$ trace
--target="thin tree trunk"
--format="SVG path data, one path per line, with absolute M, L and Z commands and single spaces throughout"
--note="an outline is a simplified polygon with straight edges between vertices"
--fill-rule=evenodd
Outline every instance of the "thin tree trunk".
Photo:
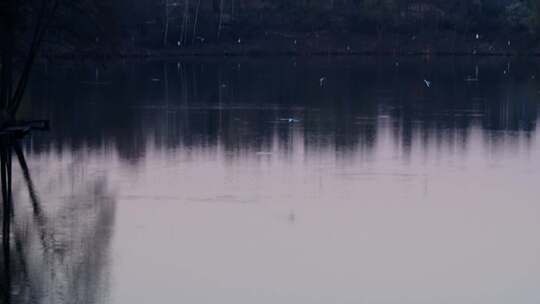
M 13 71 L 12 67 L 13 61 L 14 28 L 14 17 L 16 10 L 16 0 L 9 0 L 7 7 L 6 16 L 2 23 L 4 31 L 3 36 L 3 44 L 1 61 L 2 65 L 0 85 L 0 109 L 6 109 L 11 98 L 13 81 Z
M 180 37 L 180 45 L 183 45 L 186 40 L 188 39 L 187 34 L 189 22 L 189 0 L 185 0 L 184 3 L 185 7 L 184 8 L 184 12 L 182 25 Z
M 192 44 L 194 44 L 196 38 L 197 30 L 198 21 L 198 17 L 201 1 L 202 0 L 198 0 L 197 7 L 196 5 L 195 18 L 193 28 L 192 40 Z
M 220 5 L 219 20 L 217 36 L 218 40 L 219 40 L 221 33 L 223 21 L 223 14 L 224 0 L 220 0 Z
M 169 27 L 169 0 L 165 0 L 164 19 L 164 23 L 163 40 L 162 42 L 163 46 L 167 46 Z

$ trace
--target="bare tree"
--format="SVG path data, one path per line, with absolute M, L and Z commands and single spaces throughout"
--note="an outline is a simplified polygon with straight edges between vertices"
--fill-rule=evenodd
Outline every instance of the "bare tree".
M 27 53 L 22 59 L 22 69 L 19 75 L 15 75 L 13 65 L 15 58 L 14 48 L 17 43 L 15 38 L 16 30 L 16 21 L 22 9 L 20 1 L 14 0 L 7 0 L 2 18 L 2 31 L 3 35 L 1 60 L 2 64 L 2 69 L 0 85 L 0 125 L 13 120 L 22 100 L 24 92 L 28 83 L 31 70 L 45 35 L 46 31 L 54 17 L 60 3 L 60 0 L 42 0 L 34 24 L 34 28 Z

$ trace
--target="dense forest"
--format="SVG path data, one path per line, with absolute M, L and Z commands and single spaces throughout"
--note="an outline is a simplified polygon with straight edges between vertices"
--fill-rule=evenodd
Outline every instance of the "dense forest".
M 42 58 L 65 58 L 72 59 L 165 56 L 202 55 L 318 55 L 371 54 L 408 55 L 412 54 L 491 55 L 540 54 L 540 0 L 296 0 L 91 0 L 5 0 L 0 3 L 0 123 L 12 120 L 21 102 L 34 62 Z
M 540 32 L 540 0 L 250 0 L 80 0 L 68 1 L 54 0 L 46 3 L 57 3 L 44 39 L 45 54 L 91 53 L 108 51 L 123 54 L 169 54 L 242 53 L 247 54 L 270 53 L 361 53 L 377 52 L 397 54 L 422 53 L 476 53 L 481 54 L 538 53 Z M 32 24 L 39 14 L 42 1 L 34 0 L 19 1 L 13 10 L 22 33 L 32 34 Z M 3 5 L 4 14 L 9 11 L 8 3 Z
M 244 52 L 248 53 L 267 52 L 365 52 L 374 51 L 400 53 L 421 52 L 473 52 L 486 53 L 531 52 L 535 49 L 540 28 L 540 1 L 536 0 L 291 0 L 145 0 L 136 1 L 118 0 L 100 3 L 99 10 L 108 20 L 97 20 L 96 39 L 86 40 L 94 42 L 111 40 L 122 50 L 152 49 L 185 50 L 215 52 Z M 90 23 L 76 25 L 78 29 L 88 28 Z

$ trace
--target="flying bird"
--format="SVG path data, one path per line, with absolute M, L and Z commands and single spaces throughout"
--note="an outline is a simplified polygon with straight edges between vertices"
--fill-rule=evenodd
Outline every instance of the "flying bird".
M 430 88 L 431 86 L 431 81 L 429 81 L 425 79 L 424 78 L 424 82 L 427 88 Z

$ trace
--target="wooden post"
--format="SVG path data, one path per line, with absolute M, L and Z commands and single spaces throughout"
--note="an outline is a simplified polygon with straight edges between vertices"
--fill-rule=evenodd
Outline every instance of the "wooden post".
M 2 285 L 3 295 L 3 299 L 5 303 L 10 303 L 11 293 L 11 269 L 10 256 L 11 212 L 11 201 L 9 196 L 11 192 L 8 188 L 10 184 L 8 181 L 8 174 L 10 167 L 10 165 L 8 170 L 8 163 L 9 135 L 0 135 L 2 137 L 0 140 L 0 170 L 2 198 L 2 244 L 3 264 L 5 275 L 5 279 Z

